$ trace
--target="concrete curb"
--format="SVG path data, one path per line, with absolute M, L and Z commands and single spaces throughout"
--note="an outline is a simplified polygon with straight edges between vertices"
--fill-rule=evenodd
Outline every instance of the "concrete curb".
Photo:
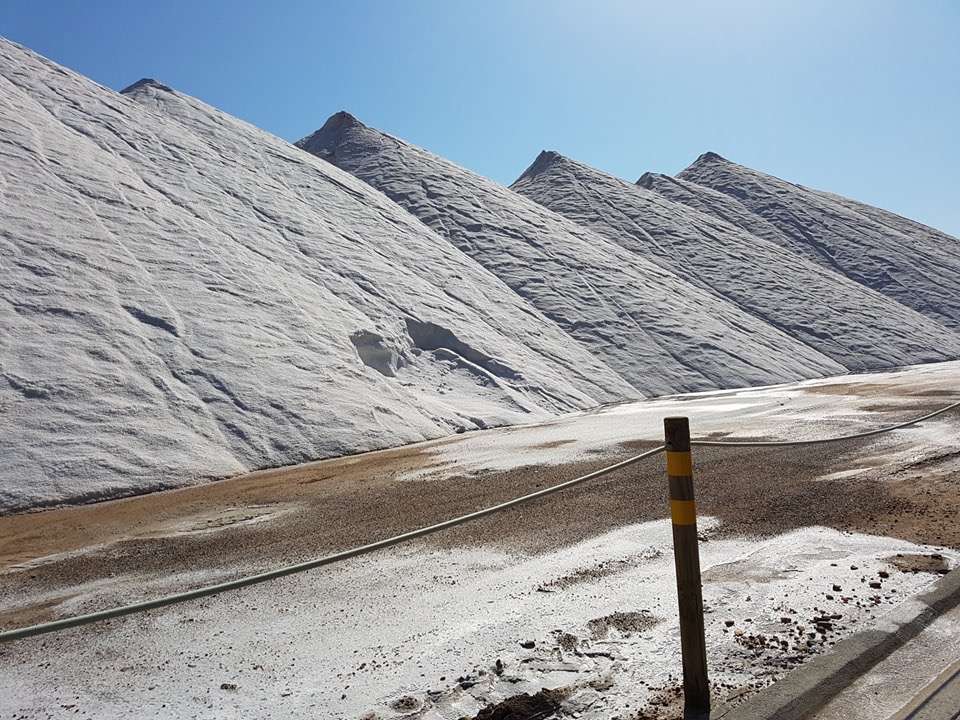
M 960 605 L 960 569 L 955 569 L 942 578 L 933 589 L 904 602 L 879 618 L 873 626 L 837 643 L 831 652 L 817 657 L 789 673 L 785 677 L 740 705 L 712 715 L 718 720 L 802 720 L 818 710 L 857 678 L 918 634 L 940 615 Z

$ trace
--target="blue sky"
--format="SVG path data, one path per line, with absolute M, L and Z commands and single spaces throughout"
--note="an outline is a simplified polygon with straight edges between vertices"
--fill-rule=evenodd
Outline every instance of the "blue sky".
M 363 122 L 421 146 L 507 185 L 544 149 L 551 149 L 633 182 L 646 170 L 675 174 L 706 150 L 789 180 L 878 205 L 960 236 L 960 2 L 949 0 L 590 0 L 391 0 L 165 0 L 156 4 L 129 0 L 1 0 L 0 34 L 116 90 L 144 77 L 155 78 L 292 142 L 312 132 L 337 110 L 348 110 Z

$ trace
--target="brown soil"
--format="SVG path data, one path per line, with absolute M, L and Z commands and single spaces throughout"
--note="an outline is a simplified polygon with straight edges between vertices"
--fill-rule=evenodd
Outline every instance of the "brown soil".
M 568 694 L 562 689 L 555 690 L 542 690 L 533 695 L 526 693 L 515 695 L 483 709 L 475 716 L 474 720 L 545 720 L 555 716 L 556 712 L 560 710 L 560 703 Z
M 594 640 L 601 639 L 608 636 L 611 627 L 623 634 L 648 630 L 663 622 L 662 618 L 655 617 L 645 610 L 640 612 L 617 612 L 600 618 L 596 618 L 587 622 L 587 626 Z
M 916 573 L 921 572 L 941 574 L 946 574 L 949 570 L 949 566 L 945 558 L 939 553 L 930 553 L 928 554 L 897 554 L 888 558 L 888 562 L 902 572 Z
M 41 603 L 0 614 L 0 627 L 8 628 L 48 620 L 57 599 L 74 595 L 76 586 L 108 577 L 135 587 L 144 575 L 170 577 L 168 592 L 180 590 L 177 578 L 188 571 L 209 570 L 219 581 L 328 554 L 467 513 L 579 476 L 653 446 L 643 442 L 620 448 L 616 457 L 556 467 L 531 467 L 476 476 L 414 481 L 397 479 L 404 473 L 430 466 L 434 461 L 428 450 L 435 443 L 251 474 L 218 483 L 87 506 L 0 518 L 0 571 L 0 598 L 45 595 Z M 960 452 L 956 445 L 905 466 L 885 466 L 870 459 L 882 456 L 886 436 L 826 445 L 759 449 L 695 448 L 694 465 L 699 513 L 719 516 L 723 534 L 764 536 L 812 525 L 898 537 L 915 542 L 960 548 L 960 494 L 955 491 Z M 527 553 L 538 553 L 568 545 L 630 523 L 668 517 L 668 504 L 663 455 L 610 475 L 518 508 L 437 534 L 425 541 L 447 547 L 488 544 Z M 930 401 L 919 396 L 886 419 L 893 423 L 922 414 Z M 859 468 L 866 469 L 852 478 L 821 480 L 828 473 Z M 112 605 L 117 599 L 104 594 L 89 610 Z M 943 417 L 960 431 L 960 416 L 952 414 Z M 124 603 L 147 598 L 123 596 Z

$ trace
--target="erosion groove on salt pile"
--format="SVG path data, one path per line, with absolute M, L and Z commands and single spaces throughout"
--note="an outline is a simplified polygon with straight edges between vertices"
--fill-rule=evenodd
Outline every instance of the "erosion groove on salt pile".
M 825 268 L 790 248 L 670 198 L 670 193 L 661 194 L 619 179 L 552 152 L 544 152 L 510 188 L 548 208 L 602 234 L 627 249 L 667 268 L 682 268 L 686 279 L 735 303 L 739 307 L 855 371 L 948 360 L 960 356 L 960 337 L 953 329 L 845 276 Z M 930 277 L 919 277 L 914 282 L 928 285 Z M 683 181 L 661 180 L 668 188 Z

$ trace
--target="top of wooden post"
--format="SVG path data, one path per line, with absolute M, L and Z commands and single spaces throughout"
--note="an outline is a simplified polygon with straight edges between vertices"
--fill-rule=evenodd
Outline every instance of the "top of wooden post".
M 665 439 L 665 449 L 669 452 L 690 452 L 690 444 L 689 421 L 687 417 L 669 417 L 664 419 Z

